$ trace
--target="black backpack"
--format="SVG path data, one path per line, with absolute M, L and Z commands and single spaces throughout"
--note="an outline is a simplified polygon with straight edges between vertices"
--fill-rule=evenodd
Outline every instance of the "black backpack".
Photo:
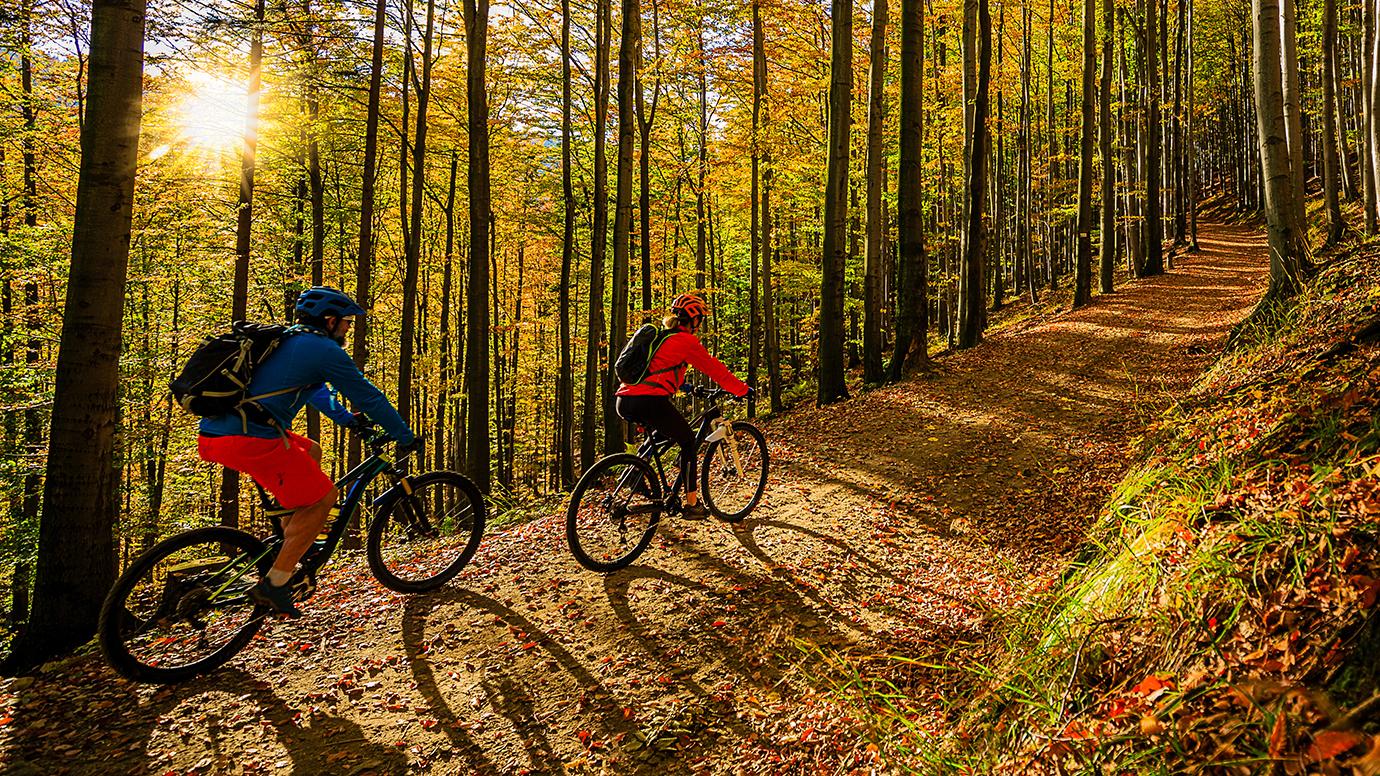
M 648 370 L 653 357 L 661 345 L 676 330 L 662 330 L 650 324 L 645 324 L 634 333 L 620 353 L 614 364 L 614 374 L 621 383 L 632 385 L 642 382 L 656 374 L 674 370 L 674 367 L 648 373 Z
M 257 404 L 257 400 L 299 390 L 295 387 L 257 396 L 246 396 L 254 372 L 277 348 L 287 331 L 285 326 L 238 321 L 233 323 L 230 331 L 207 338 L 190 357 L 177 377 L 170 382 L 170 389 L 175 403 L 191 414 L 206 418 L 237 413 L 246 423 L 250 420 L 276 425 L 267 411 Z

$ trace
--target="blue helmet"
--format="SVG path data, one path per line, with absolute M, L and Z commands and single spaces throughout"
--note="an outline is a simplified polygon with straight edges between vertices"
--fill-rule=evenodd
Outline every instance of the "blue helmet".
M 365 314 L 365 310 L 347 295 L 336 289 L 324 286 L 316 286 L 305 290 L 298 296 L 295 306 L 297 313 L 316 318 L 323 318 L 327 316 L 345 317 Z

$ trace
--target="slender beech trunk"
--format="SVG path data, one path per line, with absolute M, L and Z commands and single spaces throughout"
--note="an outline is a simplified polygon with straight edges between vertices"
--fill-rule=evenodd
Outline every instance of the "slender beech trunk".
M 33 0 L 24 0 L 21 11 L 21 39 L 20 43 L 21 95 L 23 186 L 21 195 L 24 224 L 30 235 L 34 235 L 38 225 L 37 184 L 38 180 L 36 148 L 37 140 L 37 111 L 34 98 L 32 56 Z M 20 499 L 23 518 L 29 525 L 38 518 L 41 489 L 41 474 L 42 421 L 38 407 L 39 395 L 29 395 L 24 413 L 24 451 L 23 474 Z M 35 273 L 26 273 L 23 288 L 25 311 L 25 364 L 30 374 L 39 374 L 42 347 L 40 299 L 39 286 Z
M 1082 125 L 1080 131 L 1080 146 L 1077 243 L 1073 307 L 1085 306 L 1091 301 L 1092 273 L 1092 205 L 1094 136 L 1097 125 L 1095 119 L 1095 85 L 1097 60 L 1096 39 L 1096 0 L 1083 0 L 1083 15 Z
M 1266 210 L 1270 247 L 1270 282 L 1266 298 L 1281 298 L 1291 296 L 1298 291 L 1309 266 L 1303 237 L 1294 219 L 1296 198 L 1301 194 L 1295 189 L 1290 165 L 1282 79 L 1279 0 L 1253 0 L 1255 102 L 1257 114 L 1257 132 L 1265 181 Z
M 435 469 L 451 469 L 447 448 L 449 437 L 446 426 L 455 392 L 451 351 L 452 347 L 450 325 L 454 283 L 455 225 L 454 210 L 457 185 L 458 161 L 458 152 L 452 148 L 446 203 L 444 207 L 445 221 L 445 248 L 438 338 L 440 349 L 438 369 L 440 389 L 436 405 L 436 419 L 433 436 L 433 463 Z M 455 300 L 455 306 L 460 307 L 460 300 Z
M 1293 179 L 1293 189 L 1297 194 L 1294 199 L 1294 217 L 1297 230 L 1303 240 L 1307 241 L 1307 223 L 1305 213 L 1305 186 L 1306 178 L 1304 162 L 1302 123 L 1302 106 L 1298 64 L 1296 17 L 1294 0 L 1277 0 L 1280 8 L 1281 63 L 1283 70 L 1284 106 L 1288 149 L 1290 160 L 1290 173 Z
M 466 436 L 468 472 L 471 478 L 486 494 L 490 490 L 489 356 L 489 239 L 491 215 L 489 161 L 488 113 L 485 75 L 489 0 L 464 0 L 466 31 L 469 162 L 468 166 L 470 251 L 466 297 L 468 320 L 466 353 L 467 423 Z
M 849 138 L 851 122 L 852 56 L 852 3 L 847 0 L 832 0 L 832 37 L 828 162 L 825 196 L 822 259 L 821 305 L 819 319 L 819 371 L 817 403 L 823 405 L 848 398 L 844 352 L 844 296 L 847 259 Z
M 696 194 L 696 270 L 695 289 L 700 290 L 705 289 L 707 236 L 706 231 L 706 191 L 708 172 L 707 142 L 708 138 L 708 101 L 707 78 L 708 61 L 705 46 L 705 23 L 703 6 L 701 6 L 698 34 L 698 61 L 696 65 L 699 88 L 698 158 Z
M 418 282 L 422 232 L 428 115 L 433 59 L 431 55 L 434 29 L 435 0 L 428 0 L 422 46 L 422 75 L 416 90 L 417 101 L 412 153 L 411 203 L 410 224 L 406 238 L 399 354 L 397 408 L 404 421 L 412 422 L 412 399 L 413 367 L 416 333 Z
M 958 348 L 975 347 L 982 339 L 982 317 L 984 308 L 983 263 L 983 234 L 989 141 L 988 121 L 991 61 L 991 20 L 988 0 L 977 0 L 977 75 L 973 114 L 971 148 L 966 173 L 967 218 L 963 260 L 960 270 L 960 286 Z
M 1102 65 L 1100 89 L 1100 155 L 1102 162 L 1102 181 L 1100 222 L 1099 293 L 1108 294 L 1114 291 L 1113 280 L 1117 249 L 1116 234 L 1116 197 L 1115 193 L 1116 173 L 1116 161 L 1113 150 L 1113 139 L 1115 132 L 1112 113 L 1113 41 L 1115 34 L 1115 17 L 1114 0 L 1103 0 L 1103 20 L 1104 36 L 1102 44 Z
M 1373 86 L 1375 81 L 1373 65 L 1375 46 L 1375 21 L 1377 14 L 1377 8 L 1371 2 L 1361 2 L 1362 52 L 1360 65 L 1361 85 L 1360 89 L 1364 116 L 1359 146 L 1361 150 L 1361 175 L 1364 191 L 1364 208 L 1365 230 L 1367 235 L 1377 235 L 1377 180 L 1375 172 L 1375 158 L 1377 150 L 1374 145 L 1375 110 Z
M 640 153 L 639 164 L 639 201 L 641 278 L 642 284 L 641 306 L 645 318 L 650 319 L 652 315 L 651 208 L 651 132 L 655 121 L 661 88 L 660 71 L 661 52 L 659 18 L 659 0 L 652 0 L 653 35 L 654 57 L 658 64 L 649 105 L 645 95 L 643 49 L 645 44 L 640 17 L 635 18 L 637 43 L 636 48 L 636 102 Z
M 562 179 L 563 220 L 561 280 L 559 291 L 559 333 L 560 363 L 557 390 L 557 456 L 561 487 L 570 488 L 574 482 L 574 393 L 571 351 L 571 293 L 572 273 L 575 256 L 575 206 L 573 190 L 571 141 L 572 137 L 572 74 L 570 36 L 571 25 L 570 0 L 562 0 L 562 25 L 561 38 L 562 60 L 562 150 L 561 155 Z
M 122 317 L 132 223 L 132 206 L 141 122 L 145 5 L 142 0 L 94 0 L 92 5 L 89 100 L 83 125 L 70 266 L 58 359 L 32 610 L 26 628 L 16 637 L 0 672 L 11 676 L 84 643 L 94 631 L 101 604 L 115 576 L 114 526 L 117 518 L 119 471 L 115 465 Z
M 884 190 L 884 157 L 883 138 L 886 120 L 885 81 L 888 58 L 887 43 L 888 7 L 887 0 L 874 0 L 869 77 L 869 111 L 866 166 L 867 198 L 866 250 L 864 276 L 863 335 L 862 351 L 865 383 L 878 384 L 884 379 L 882 345 L 882 265 L 886 226 L 883 220 L 882 205 Z
M 250 262 L 257 145 L 265 5 L 264 0 L 256 0 L 250 54 L 250 68 L 241 160 L 237 214 L 236 259 L 234 271 L 232 297 L 232 321 L 244 320 L 247 316 L 249 266 Z M 239 525 L 239 477 L 235 471 L 225 468 L 222 475 L 218 518 L 221 525 L 234 526 Z
M 1324 0 L 1321 39 L 1323 63 L 1323 160 L 1325 205 L 1328 217 L 1328 245 L 1335 245 L 1342 239 L 1345 227 L 1340 207 L 1341 177 L 1337 138 L 1338 132 L 1336 86 L 1338 75 L 1336 41 L 1338 33 L 1337 0 Z
M 617 105 L 618 111 L 618 131 L 616 197 L 614 228 L 613 280 L 610 309 L 607 363 L 611 364 L 615 361 L 628 336 L 628 313 L 632 208 L 633 158 L 636 139 L 635 130 L 635 100 L 637 21 L 641 13 L 639 0 L 623 0 L 620 44 Z M 605 421 L 605 452 L 610 453 L 623 451 L 625 436 L 622 421 L 613 409 L 606 406 Z
M 774 279 L 772 267 L 774 248 L 772 233 L 771 189 L 773 178 L 771 144 L 768 136 L 770 111 L 764 30 L 761 15 L 761 0 L 753 0 L 753 68 L 754 112 L 759 114 L 758 129 L 761 174 L 759 216 L 762 287 L 762 311 L 764 346 L 764 355 L 768 373 L 770 409 L 774 414 L 784 408 L 781 391 L 779 344 L 774 291 Z
M 586 369 L 581 441 L 582 463 L 585 468 L 593 464 L 598 454 L 597 435 L 598 414 L 595 408 L 602 406 L 605 415 L 611 411 L 613 396 L 611 381 L 601 367 L 600 354 L 605 344 L 604 293 L 604 274 L 608 240 L 606 135 L 609 86 L 609 49 L 611 38 L 611 21 L 610 0 L 597 0 L 596 7 L 595 105 L 594 191 L 588 322 L 586 338 Z
M 926 257 L 921 179 L 922 169 L 923 105 L 921 90 L 924 58 L 924 0 L 901 0 L 901 79 L 899 117 L 898 212 L 897 312 L 895 346 L 889 370 L 891 381 L 899 381 L 909 367 L 928 366 L 928 262 Z
M 1146 113 L 1144 117 L 1146 142 L 1144 148 L 1146 193 L 1145 198 L 1145 260 L 1142 274 L 1147 277 L 1164 273 L 1162 199 L 1161 112 L 1159 64 L 1160 56 L 1158 10 L 1159 0 L 1146 0 L 1145 42 L 1143 54 L 1146 67 L 1144 75 L 1144 87 L 1148 96 Z

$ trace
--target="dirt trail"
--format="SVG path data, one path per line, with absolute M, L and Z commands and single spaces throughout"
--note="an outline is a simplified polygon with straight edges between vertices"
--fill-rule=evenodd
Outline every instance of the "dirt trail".
M 937 373 L 765 424 L 774 461 L 767 499 L 741 526 L 670 521 L 637 566 L 607 577 L 584 572 L 570 557 L 557 515 L 489 537 L 466 573 L 442 593 L 414 598 L 395 597 L 372 582 L 360 562 L 329 569 L 304 621 L 275 624 L 226 671 L 174 688 L 157 690 L 125 684 L 93 657 L 77 658 L 36 679 L 1 686 L 0 754 L 12 772 L 212 772 L 381 773 L 724 772 L 797 773 L 819 759 L 841 762 L 858 741 L 829 734 L 848 727 L 809 678 L 821 671 L 813 646 L 906 652 L 983 638 L 987 610 L 1014 605 L 1059 568 L 1125 464 L 1125 442 L 1152 409 L 1185 389 L 1262 290 L 1266 246 L 1248 227 L 1203 226 L 1201 254 L 1182 257 L 1169 275 L 1133 283 L 1088 309 L 993 336 L 980 349 L 940 359 Z

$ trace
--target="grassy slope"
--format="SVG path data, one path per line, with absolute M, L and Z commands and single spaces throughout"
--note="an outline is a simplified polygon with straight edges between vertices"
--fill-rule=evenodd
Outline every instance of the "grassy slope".
M 1369 244 L 1332 258 L 1294 307 L 1260 316 L 1182 404 L 1167 412 L 1143 440 L 1144 463 L 1121 483 L 1085 549 L 1060 586 L 1038 605 L 1016 614 L 986 668 L 969 664 L 956 688 L 979 698 L 950 716 L 950 735 L 913 741 L 912 766 L 1031 772 L 1125 770 L 1141 773 L 1170 772 L 1201 766 L 1255 773 L 1278 761 L 1290 772 L 1352 767 L 1363 773 L 1380 773 L 1380 740 L 1367 734 L 1368 699 L 1376 691 L 1380 634 L 1374 615 L 1380 586 L 1380 412 L 1380 246 Z

